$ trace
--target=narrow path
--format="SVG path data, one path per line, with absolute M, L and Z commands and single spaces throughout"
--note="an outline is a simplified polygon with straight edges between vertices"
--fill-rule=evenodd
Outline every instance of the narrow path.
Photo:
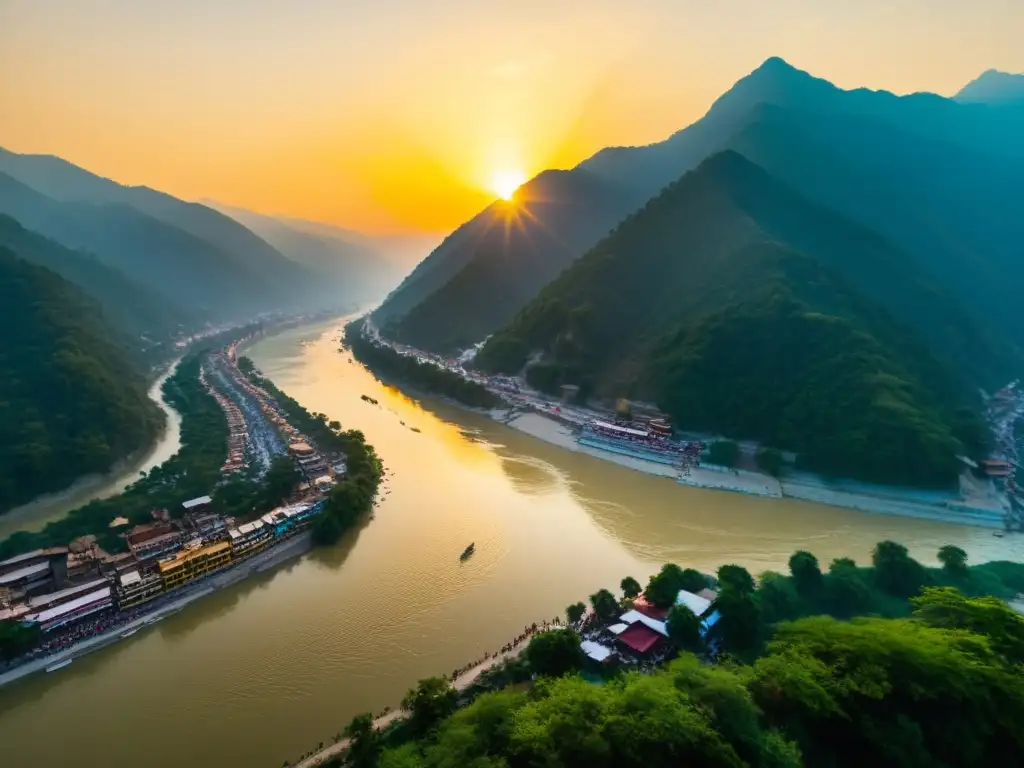
M 471 668 L 458 677 L 452 684 L 456 690 L 461 691 L 469 687 L 472 683 L 481 673 L 506 660 L 519 655 L 523 649 L 523 643 L 511 650 L 498 654 Z M 329 759 L 342 753 L 348 747 L 349 739 L 343 739 L 335 743 L 329 745 L 298 762 L 291 768 L 315 768 Z M 374 728 L 379 730 L 396 720 L 404 716 L 404 712 L 398 708 L 374 720 Z

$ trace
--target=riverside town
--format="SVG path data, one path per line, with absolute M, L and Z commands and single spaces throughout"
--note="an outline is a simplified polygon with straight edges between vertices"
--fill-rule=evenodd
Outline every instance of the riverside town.
M 70 665 L 75 657 L 130 636 L 205 595 L 308 551 L 313 541 L 312 524 L 325 512 L 332 489 L 348 482 L 348 458 L 334 429 L 315 419 L 291 401 L 291 413 L 259 380 L 249 365 L 243 373 L 237 355 L 238 344 L 251 338 L 247 335 L 224 346 L 195 354 L 201 361 L 197 383 L 218 404 L 227 427 L 227 454 L 219 470 L 221 490 L 240 480 L 258 484 L 276 483 L 277 506 L 261 514 L 254 508 L 236 515 L 217 514 L 211 494 L 188 499 L 174 509 L 151 509 L 148 520 L 131 526 L 126 517 L 111 518 L 103 539 L 120 543 L 119 552 L 105 551 L 96 534 L 82 534 L 63 546 L 45 546 L 0 561 L 0 621 L 18 630 L 5 633 L 0 685 L 44 668 L 49 673 Z M 318 440 L 295 423 L 296 417 L 329 445 L 318 447 Z

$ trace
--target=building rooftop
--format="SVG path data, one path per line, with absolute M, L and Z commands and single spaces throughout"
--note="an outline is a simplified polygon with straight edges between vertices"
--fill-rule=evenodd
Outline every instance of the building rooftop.
M 141 581 L 141 576 L 137 570 L 133 570 L 125 573 L 120 576 L 120 585 L 123 587 L 132 585 Z
M 665 622 L 654 619 L 635 610 L 631 610 L 619 617 L 621 622 L 630 625 L 641 624 L 663 636 L 668 637 L 667 627 Z
M 0 575 L 0 585 L 11 584 L 35 576 L 39 576 L 48 572 L 50 568 L 49 562 L 44 562 L 22 568 Z
M 76 595 L 89 591 L 97 589 L 108 584 L 108 579 L 96 579 L 80 585 L 74 586 L 58 591 L 37 596 L 28 600 L 28 607 L 34 610 L 39 610 L 49 605 L 62 602 Z
M 612 655 L 613 650 L 599 643 L 592 641 L 582 641 L 581 648 L 588 657 L 598 662 L 602 662 Z
M 45 623 L 77 611 L 104 600 L 110 600 L 111 590 L 108 586 L 87 594 L 77 599 L 27 617 L 28 620 L 40 623 Z
M 711 600 L 685 590 L 680 590 L 676 599 L 676 605 L 685 605 L 698 617 L 702 616 L 708 609 L 711 605 Z
M 289 451 L 299 454 L 306 454 L 313 453 L 314 449 L 305 441 L 297 441 L 289 445 Z
M 209 495 L 205 495 L 187 501 L 182 504 L 182 507 L 188 510 L 192 509 L 196 507 L 212 503 L 212 499 Z
M 642 624 L 637 623 L 631 626 L 619 635 L 618 639 L 628 647 L 640 653 L 647 653 L 658 643 L 662 636 L 658 633 Z

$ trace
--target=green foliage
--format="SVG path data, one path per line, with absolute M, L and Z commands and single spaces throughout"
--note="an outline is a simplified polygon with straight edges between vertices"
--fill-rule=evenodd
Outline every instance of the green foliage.
M 642 592 L 642 586 L 635 578 L 628 576 L 622 579 L 620 583 L 620 587 L 624 598 L 629 599 L 635 598 Z
M 968 572 L 967 565 L 967 553 L 962 549 L 954 545 L 945 545 L 938 550 L 938 559 L 942 564 L 943 568 L 952 575 L 957 576 L 963 576 Z
M 669 611 L 667 618 L 667 628 L 670 638 L 679 649 L 696 653 L 702 651 L 704 645 L 703 641 L 701 619 L 686 605 L 675 605 Z
M 382 747 L 380 736 L 373 726 L 373 716 L 369 713 L 362 713 L 354 717 L 343 731 L 343 736 L 349 740 L 349 745 L 345 755 L 344 764 L 351 768 L 374 768 L 377 764 Z
M 38 625 L 23 625 L 19 620 L 0 620 L 0 660 L 9 661 L 17 658 L 35 647 L 39 640 L 41 631 Z
M 764 622 L 769 625 L 795 618 L 800 615 L 801 607 L 800 597 L 792 580 L 773 572 L 767 572 L 761 575 L 757 596 Z
M 923 282 L 904 256 L 875 234 L 809 203 L 734 152 L 713 156 L 653 199 L 554 280 L 479 352 L 478 363 L 487 370 L 519 370 L 523 349 L 540 353 L 552 373 L 571 371 L 575 379 L 596 381 L 597 395 L 653 398 L 681 427 L 743 438 L 796 452 L 800 467 L 828 475 L 851 476 L 877 482 L 942 487 L 953 486 L 959 469 L 956 454 L 978 451 L 978 403 L 947 356 L 950 333 L 970 352 L 981 337 L 954 302 Z M 709 460 L 731 465 L 716 449 Z
M 808 764 L 841 766 L 886 765 L 1012 765 L 1024 758 L 1024 741 L 1016 724 L 1024 713 L 1024 682 L 1019 669 L 1004 666 L 989 649 L 986 638 L 956 630 L 937 629 L 909 620 L 858 619 L 847 624 L 820 616 L 781 626 L 765 657 L 756 662 L 751 689 L 768 723 L 783 728 L 799 742 Z
M 207 493 L 221 480 L 220 469 L 227 452 L 227 425 L 219 405 L 198 380 L 204 346 L 184 358 L 162 387 L 165 399 L 181 416 L 181 448 L 175 455 L 130 486 L 124 493 L 107 499 L 94 501 L 49 524 L 40 532 L 17 532 L 0 543 L 0 559 L 41 547 L 63 545 L 82 534 L 97 534 L 99 546 L 108 551 L 116 552 L 125 550 L 125 543 L 108 525 L 116 517 L 124 515 L 133 525 L 149 521 L 152 509 L 165 509 L 177 512 L 184 501 Z M 209 339 L 209 345 L 222 344 L 228 336 Z
M 777 449 L 769 447 L 760 447 L 757 451 L 755 458 L 758 467 L 769 474 L 774 477 L 780 477 L 785 467 L 785 460 L 781 452 Z
M 764 627 L 761 607 L 753 592 L 747 592 L 733 585 L 721 587 L 714 606 L 721 616 L 711 629 L 710 634 L 720 640 L 722 649 L 728 653 L 743 657 L 748 657 L 757 650 L 764 634 Z
M 833 561 L 830 566 L 829 573 L 825 580 L 825 588 L 831 614 L 841 618 L 847 618 L 868 612 L 872 602 L 871 588 L 852 560 L 840 558 Z
M 820 588 L 823 578 L 817 558 L 810 552 L 801 550 L 794 553 L 789 560 L 789 568 L 797 591 L 803 595 L 812 595 Z
M 580 620 L 586 613 L 586 605 L 581 602 L 577 602 L 577 603 L 569 605 L 566 610 L 566 616 L 569 622 L 574 624 Z
M 1007 663 L 1014 665 L 1024 665 L 1024 618 L 1003 601 L 993 597 L 968 598 L 954 588 L 926 588 L 921 596 L 911 599 L 915 618 L 932 627 L 965 630 L 984 636 L 989 640 L 992 650 L 1001 655 Z
M 419 362 L 416 358 L 400 355 L 389 348 L 376 345 L 363 337 L 361 331 L 363 321 L 356 321 L 346 326 L 344 333 L 345 344 L 351 351 L 354 357 L 380 377 L 395 379 L 415 388 L 431 394 L 448 397 L 470 407 L 491 408 L 500 404 L 500 400 L 483 386 L 432 364 Z
M 927 572 L 921 564 L 909 556 L 906 546 L 890 541 L 884 541 L 876 545 L 872 556 L 876 580 L 883 589 L 896 596 L 905 598 L 917 594 L 928 579 Z
M 163 415 L 148 398 L 146 382 L 125 347 L 120 344 L 97 304 L 54 272 L 19 259 L 15 254 L 0 245 L 0 325 L 3 329 L 3 342 L 0 346 L 0 493 L 0 514 L 40 494 L 61 490 L 83 475 L 108 471 L 115 462 L 151 443 L 161 426 Z
M 729 588 L 734 590 L 742 594 L 752 594 L 756 586 L 752 576 L 744 567 L 733 564 L 727 564 L 722 566 L 718 569 L 717 576 L 720 588 L 724 589 Z
M 726 440 L 719 440 L 711 443 L 704 458 L 709 463 L 721 466 L 730 467 L 734 466 L 740 455 L 740 450 L 737 442 Z
M 424 735 L 435 727 L 445 718 L 454 712 L 457 700 L 457 693 L 446 679 L 435 677 L 420 680 L 415 689 L 410 690 L 403 699 L 401 706 L 409 715 L 410 724 L 417 735 Z
M 644 592 L 645 598 L 653 604 L 662 608 L 668 608 L 675 604 L 679 591 L 684 590 L 695 593 L 708 587 L 707 578 L 697 570 L 690 568 L 684 569 L 673 563 L 663 565 L 659 573 L 651 577 Z
M 590 596 L 590 602 L 596 616 L 603 620 L 611 619 L 618 615 L 620 610 L 618 602 L 613 594 L 606 589 L 601 589 Z
M 526 655 L 532 670 L 537 674 L 552 677 L 558 677 L 582 668 L 585 656 L 580 646 L 580 637 L 574 630 L 563 628 L 538 633 L 531 638 L 526 650 Z

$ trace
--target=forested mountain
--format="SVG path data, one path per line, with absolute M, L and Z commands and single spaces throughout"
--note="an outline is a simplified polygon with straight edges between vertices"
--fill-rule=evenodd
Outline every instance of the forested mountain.
M 993 105 L 1003 105 L 1024 102 L 1024 74 L 1013 74 L 990 69 L 968 84 L 958 92 L 954 98 L 957 102 L 968 103 L 983 103 Z
M 270 244 L 286 257 L 316 274 L 323 280 L 330 282 L 337 293 L 352 300 L 380 298 L 396 283 L 401 274 L 397 266 L 365 243 L 364 239 L 352 232 L 348 237 L 342 235 L 342 229 L 332 233 L 327 226 L 318 231 L 309 231 L 283 219 L 217 203 L 210 203 L 213 207 L 236 220 Z
M 662 142 L 648 146 L 605 148 L 570 172 L 588 171 L 636 207 L 717 151 L 734 148 L 814 202 L 833 208 L 847 219 L 869 227 L 915 258 L 927 281 L 957 300 L 989 342 L 1024 346 L 1024 317 L 1016 309 L 1016 286 L 1024 276 L 1024 213 L 1018 191 L 1024 182 L 1024 110 L 977 103 L 966 104 L 927 93 L 902 96 L 864 89 L 845 91 L 773 57 L 718 99 L 703 118 Z M 433 348 L 480 340 L 494 326 L 466 324 L 465 317 L 493 304 L 505 310 L 525 301 L 529 286 L 549 278 L 525 279 L 537 266 L 525 261 L 515 284 L 524 290 L 496 296 L 487 280 L 494 249 L 480 253 L 476 270 L 460 271 L 469 258 L 467 241 L 456 238 L 461 228 L 434 254 L 458 269 L 440 269 L 428 259 L 407 282 L 412 285 L 419 272 L 426 278 L 415 291 L 397 291 L 377 320 L 410 317 L 394 331 L 405 340 Z M 590 231 L 611 230 L 621 218 L 624 206 L 605 216 L 591 206 Z M 571 245 L 560 220 L 544 221 L 543 237 Z M 540 226 L 526 228 L 530 239 L 539 237 Z M 421 298 L 437 291 L 435 301 Z M 439 289 L 451 280 L 448 293 Z
M 508 319 L 544 285 L 643 201 L 645 195 L 603 181 L 584 171 L 545 171 L 519 189 L 513 202 L 497 201 L 450 235 L 392 294 L 374 316 L 384 327 L 393 322 L 392 333 L 407 342 L 443 351 L 481 339 Z
M 160 427 L 161 413 L 146 396 L 146 382 L 130 361 L 127 352 L 112 340 L 113 333 L 105 322 L 98 304 L 56 273 L 18 258 L 13 251 L 0 245 L 0 321 L 5 333 L 0 349 L 0 503 L 1 513 L 43 492 L 58 491 L 83 474 L 106 471 L 117 460 L 146 445 Z
M 682 426 L 760 440 L 800 453 L 803 466 L 825 472 L 851 474 L 878 481 L 944 484 L 956 476 L 955 452 L 977 450 L 970 415 L 958 409 L 972 401 L 966 381 L 938 358 L 969 354 L 997 377 L 1017 363 L 1003 348 L 985 347 L 978 332 L 952 301 L 917 278 L 911 259 L 873 233 L 807 201 L 735 152 L 718 153 L 651 201 L 549 285 L 482 349 L 477 360 L 484 369 L 518 371 L 532 352 L 543 351 L 544 361 L 527 370 L 531 381 L 550 390 L 569 382 L 608 396 L 628 395 L 656 399 Z
M 90 254 L 68 249 L 56 242 L 24 228 L 13 218 L 0 214 L 0 246 L 6 247 L 27 261 L 50 269 L 77 286 L 100 304 L 105 316 L 112 324 L 137 341 L 143 336 L 155 342 L 169 338 L 181 327 L 188 328 L 193 322 L 162 296 L 127 277 L 119 271 L 100 262 Z

